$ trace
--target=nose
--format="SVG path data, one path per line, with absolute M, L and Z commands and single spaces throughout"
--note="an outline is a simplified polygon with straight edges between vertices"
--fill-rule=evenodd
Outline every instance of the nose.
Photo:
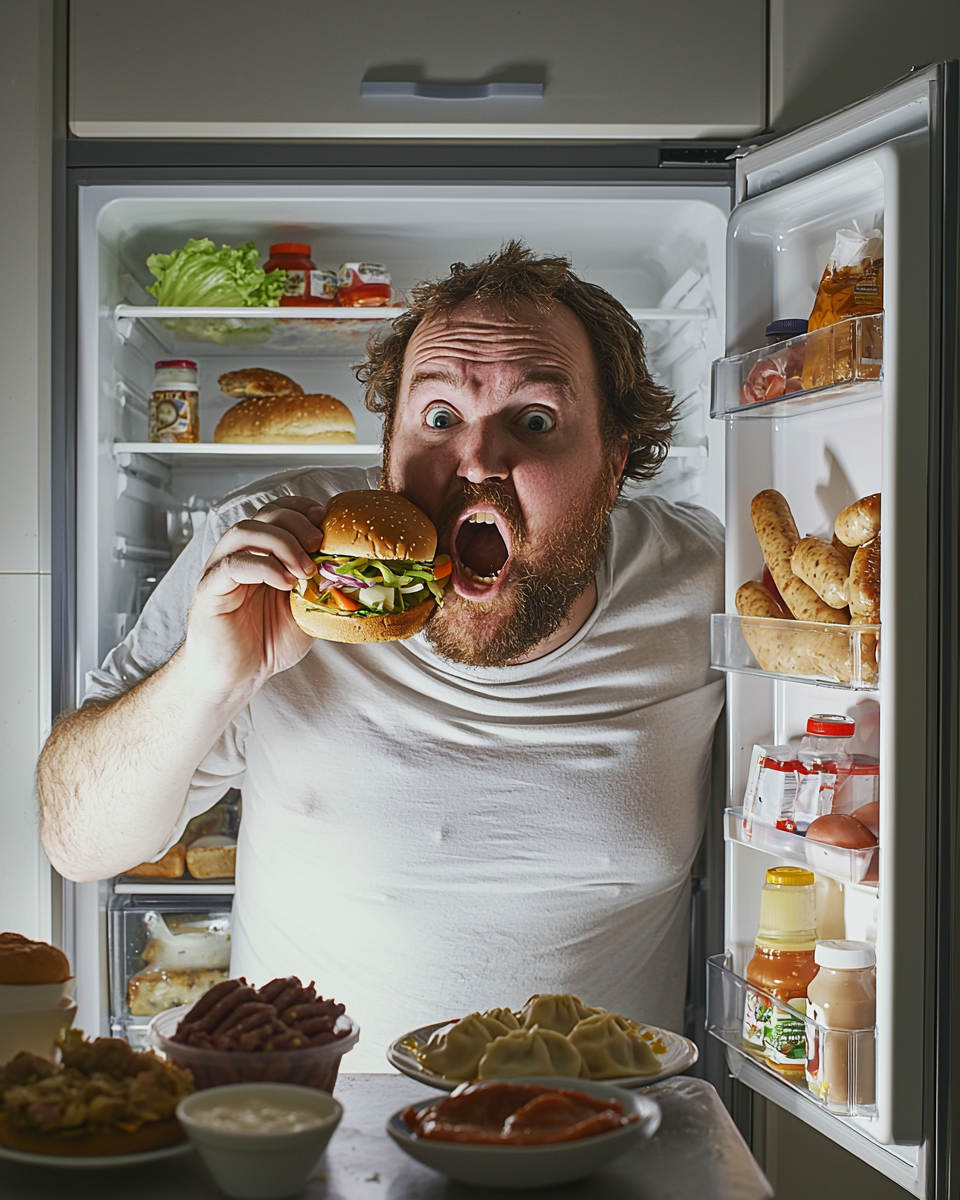
M 460 460 L 458 468 L 458 475 L 472 483 L 480 483 L 490 480 L 506 480 L 510 473 L 510 469 L 500 435 L 494 422 L 478 422 L 462 438 L 460 444 Z

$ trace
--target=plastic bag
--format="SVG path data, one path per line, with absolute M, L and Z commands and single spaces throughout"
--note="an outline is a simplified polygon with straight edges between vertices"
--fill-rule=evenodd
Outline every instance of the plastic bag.
M 835 246 L 822 276 L 809 322 L 809 333 L 832 326 L 843 326 L 819 338 L 809 336 L 802 378 L 804 390 L 857 379 L 878 377 L 882 352 L 882 322 L 877 319 L 863 321 L 856 318 L 876 318 L 883 311 L 883 236 L 880 230 L 841 229 L 837 232 Z

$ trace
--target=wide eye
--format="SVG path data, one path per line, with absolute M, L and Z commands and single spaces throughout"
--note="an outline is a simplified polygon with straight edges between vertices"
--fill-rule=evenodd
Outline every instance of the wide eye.
M 452 427 L 460 422 L 460 418 L 451 410 L 445 407 L 434 407 L 428 411 L 425 417 L 425 422 L 428 427 L 436 429 L 444 429 Z
M 538 433 L 550 431 L 555 427 L 554 418 L 548 413 L 542 410 L 531 410 L 524 413 L 520 418 L 520 424 L 531 432 Z

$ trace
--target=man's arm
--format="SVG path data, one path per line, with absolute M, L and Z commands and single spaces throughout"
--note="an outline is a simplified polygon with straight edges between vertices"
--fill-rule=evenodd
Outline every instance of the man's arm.
M 239 522 L 221 538 L 208 561 L 191 606 L 184 643 L 163 667 L 115 700 L 88 704 L 56 726 L 42 753 L 38 769 L 42 842 L 54 866 L 67 878 L 83 881 L 105 878 L 158 855 L 182 811 L 193 774 L 222 733 L 268 678 L 300 661 L 313 642 L 293 622 L 287 595 L 295 582 L 316 572 L 308 552 L 320 547 L 323 507 L 305 497 L 287 497 L 263 508 L 253 520 Z

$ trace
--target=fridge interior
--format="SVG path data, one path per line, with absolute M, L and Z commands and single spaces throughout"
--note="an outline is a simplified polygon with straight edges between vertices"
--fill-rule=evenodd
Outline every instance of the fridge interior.
M 710 363 L 723 353 L 726 224 L 731 200 L 727 188 L 675 187 L 228 186 L 203 184 L 178 187 L 88 187 L 81 190 L 79 252 L 78 561 L 97 566 L 78 573 L 78 679 L 129 631 L 154 585 L 221 495 L 251 480 L 302 463 L 373 465 L 379 460 L 379 418 L 366 411 L 354 370 L 370 327 L 315 326 L 281 310 L 248 319 L 251 345 L 182 340 L 182 326 L 169 328 L 150 312 L 148 254 L 180 247 L 191 237 L 210 236 L 216 243 L 255 241 L 264 259 L 272 241 L 305 240 L 319 268 L 357 259 L 384 263 L 392 274 L 397 303 L 422 278 L 445 274 L 453 262 L 478 260 L 516 237 L 538 251 L 568 255 L 578 273 L 608 289 L 637 316 L 646 336 L 651 369 L 679 397 L 682 414 L 668 461 L 649 491 L 705 505 L 724 518 L 723 427 L 709 420 Z M 145 913 L 204 912 L 203 904 L 228 904 L 233 882 L 198 883 L 187 875 L 174 880 L 124 879 L 77 887 L 80 1027 L 140 1035 L 149 1016 L 128 1011 L 129 978 L 144 969 Z M 216 421 L 234 401 L 218 392 L 218 374 L 254 364 L 285 372 L 309 391 L 329 392 L 349 405 L 357 421 L 357 446 L 312 447 L 211 445 Z M 147 445 L 147 406 L 155 359 L 184 356 L 199 364 L 201 446 Z
M 897 835 L 908 804 L 916 804 L 923 769 L 905 790 L 902 728 L 914 664 L 905 645 L 923 624 L 922 583 L 911 598 L 893 565 L 905 549 L 892 513 L 911 470 L 913 487 L 925 494 L 925 456 L 902 432 L 920 382 L 906 372 L 902 354 L 910 322 L 924 342 L 927 221 L 918 222 L 926 194 L 925 135 L 909 135 L 743 202 L 733 211 L 728 238 L 727 361 L 763 346 L 764 327 L 773 319 L 808 316 L 838 228 L 884 229 L 883 380 L 856 373 L 841 385 L 785 403 L 754 406 L 714 392 L 714 409 L 727 425 L 726 616 L 714 619 L 714 660 L 727 669 L 728 805 L 726 832 L 725 957 L 711 966 L 710 1028 L 726 1045 L 731 1073 L 809 1122 L 919 1196 L 924 1194 L 920 1121 L 920 1030 L 923 1007 L 923 909 L 907 891 L 907 863 L 922 844 L 922 808 L 914 808 L 919 842 L 908 846 Z M 765 870 L 785 862 L 812 867 L 816 873 L 817 936 L 874 942 L 877 956 L 876 1091 L 870 1061 L 870 1104 L 837 1115 L 813 1097 L 801 1075 L 788 1078 L 746 1051 L 742 1040 L 743 996 L 735 994 L 755 947 Z M 746 666 L 731 649 L 730 626 L 739 622 L 733 600 L 742 582 L 760 579 L 764 560 L 750 517 L 751 498 L 768 487 L 782 492 L 792 508 L 800 535 L 830 539 L 838 512 L 862 496 L 882 491 L 884 508 L 882 586 L 884 628 L 889 626 L 877 674 L 845 682 L 779 677 Z M 816 857 L 802 838 L 764 828 L 750 838 L 740 815 L 753 745 L 797 746 L 814 713 L 844 713 L 858 723 L 852 752 L 878 757 L 881 816 L 878 882 L 870 884 L 849 851 Z M 907 1028 L 916 1034 L 911 1064 L 903 1052 Z M 913 422 L 922 428 L 923 409 L 913 403 Z M 905 218 L 912 204 L 914 225 Z

